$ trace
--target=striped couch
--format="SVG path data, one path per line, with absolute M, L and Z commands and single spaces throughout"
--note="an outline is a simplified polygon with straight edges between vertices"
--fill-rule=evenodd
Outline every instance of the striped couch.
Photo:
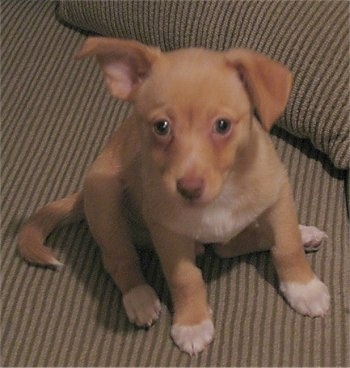
M 349 155 L 349 3 L 345 1 L 169 1 L 63 1 L 57 2 L 1 0 L 1 34 L 2 210 L 2 265 L 1 366 L 318 366 L 349 366 L 349 219 L 347 210 Z M 263 52 L 288 65 L 294 74 L 294 86 L 288 107 L 271 134 L 276 148 L 290 174 L 301 223 L 315 225 L 325 230 L 330 238 L 322 250 L 307 256 L 314 269 L 329 287 L 332 298 L 332 310 L 325 319 L 309 319 L 296 314 L 278 294 L 276 280 L 268 253 L 249 255 L 230 260 L 220 260 L 208 253 L 198 259 L 207 287 L 217 332 L 214 342 L 207 350 L 195 357 L 181 353 L 170 340 L 171 306 L 170 297 L 155 254 L 140 250 L 145 275 L 160 296 L 163 306 L 160 320 L 149 330 L 137 330 L 128 321 L 122 306 L 120 294 L 102 267 L 99 251 L 84 222 L 56 230 L 47 241 L 66 266 L 61 272 L 29 266 L 20 259 L 16 247 L 16 235 L 20 226 L 37 207 L 80 189 L 85 171 L 111 134 L 130 111 L 130 105 L 112 99 L 105 89 L 101 74 L 93 60 L 77 62 L 72 58 L 88 33 L 135 39 L 159 46 L 164 50 L 187 46 L 204 46 L 213 48 L 248 47 Z

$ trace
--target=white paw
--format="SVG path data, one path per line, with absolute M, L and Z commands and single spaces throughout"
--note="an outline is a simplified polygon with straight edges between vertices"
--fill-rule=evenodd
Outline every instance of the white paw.
M 312 317 L 325 316 L 330 306 L 330 298 L 327 286 L 316 277 L 306 284 L 295 282 L 281 282 L 280 289 L 293 309 L 302 314 Z
M 136 287 L 132 289 L 127 293 L 123 297 L 123 302 L 128 318 L 130 322 L 135 324 L 140 327 L 149 327 L 158 319 L 161 309 L 161 305 L 157 295 L 153 289 L 149 285 L 145 284 Z
M 315 226 L 311 226 L 299 225 L 299 227 L 301 235 L 303 245 L 306 252 L 310 252 L 317 251 L 322 245 L 323 241 L 327 239 L 328 238 L 327 234 L 316 227 Z
M 171 335 L 176 345 L 183 351 L 191 355 L 195 355 L 200 352 L 213 340 L 215 331 L 213 323 L 209 318 L 199 324 L 190 326 L 174 324 L 171 329 Z

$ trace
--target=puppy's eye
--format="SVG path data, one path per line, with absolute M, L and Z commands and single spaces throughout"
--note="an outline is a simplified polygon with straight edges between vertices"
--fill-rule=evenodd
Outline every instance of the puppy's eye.
M 154 131 L 157 135 L 162 136 L 166 136 L 170 134 L 171 132 L 171 127 L 169 122 L 165 120 L 164 120 L 154 123 L 153 128 Z
M 231 129 L 231 125 L 232 125 L 230 121 L 226 119 L 223 119 L 219 118 L 221 119 L 216 120 L 214 124 L 213 129 L 214 133 L 221 135 L 224 135 L 228 133 Z

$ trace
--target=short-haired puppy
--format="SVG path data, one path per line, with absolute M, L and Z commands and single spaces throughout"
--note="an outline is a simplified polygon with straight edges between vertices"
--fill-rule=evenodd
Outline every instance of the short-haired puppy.
M 299 226 L 286 172 L 277 155 L 268 133 L 273 124 L 286 107 L 293 78 L 287 68 L 263 55 L 246 49 L 233 49 L 221 52 L 198 48 L 182 49 L 166 53 L 134 41 L 97 37 L 87 38 L 77 57 L 95 56 L 102 68 L 107 86 L 113 97 L 133 102 L 133 113 L 120 127 L 88 171 L 83 190 L 66 198 L 47 205 L 31 217 L 19 234 L 19 248 L 22 256 L 30 262 L 43 265 L 60 266 L 51 251 L 44 245 L 44 240 L 56 225 L 83 217 L 87 220 L 91 233 L 101 248 L 104 265 L 123 295 L 123 303 L 129 320 L 139 326 L 150 326 L 159 316 L 161 304 L 153 288 L 147 284 L 142 273 L 134 243 L 143 240 L 152 244 L 158 256 L 171 293 L 174 310 L 171 336 L 180 349 L 190 354 L 195 354 L 203 350 L 214 338 L 214 328 L 206 291 L 201 272 L 195 264 L 196 251 L 205 244 L 210 244 L 219 256 L 230 257 L 256 251 L 270 249 L 281 291 L 288 302 L 297 312 L 313 317 L 324 316 L 329 309 L 330 299 L 327 287 L 317 278 L 306 259 L 304 246 L 317 247 L 326 235 L 314 227 Z

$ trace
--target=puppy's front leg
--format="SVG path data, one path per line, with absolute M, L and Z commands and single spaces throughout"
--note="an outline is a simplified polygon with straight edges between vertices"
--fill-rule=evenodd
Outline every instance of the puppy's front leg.
M 327 287 L 318 279 L 312 270 L 305 256 L 291 192 L 289 185 L 285 184 L 282 189 L 278 201 L 263 215 L 262 219 L 273 238 L 273 244 L 271 251 L 274 265 L 278 275 L 280 283 L 280 289 L 291 306 L 299 313 L 313 317 L 323 316 L 327 313 L 330 303 L 330 299 Z
M 154 245 L 160 259 L 162 266 L 171 293 L 174 310 L 173 323 L 171 331 L 171 335 L 174 341 L 182 351 L 186 352 L 192 355 L 200 352 L 211 342 L 214 336 L 214 327 L 211 318 L 210 308 L 207 303 L 207 295 L 205 286 L 200 269 L 195 266 L 195 242 L 171 232 L 157 224 L 152 224 L 150 227 Z
M 85 181 L 84 192 L 85 215 L 89 224 L 90 231 L 102 250 L 102 259 L 105 267 L 115 283 L 123 294 L 123 303 L 130 322 L 142 327 L 148 327 L 157 319 L 160 311 L 160 302 L 154 290 L 145 281 L 140 268 L 138 256 L 129 235 L 129 230 L 121 208 L 122 186 L 114 165 L 109 164 L 108 160 L 103 155 L 96 160 Z

